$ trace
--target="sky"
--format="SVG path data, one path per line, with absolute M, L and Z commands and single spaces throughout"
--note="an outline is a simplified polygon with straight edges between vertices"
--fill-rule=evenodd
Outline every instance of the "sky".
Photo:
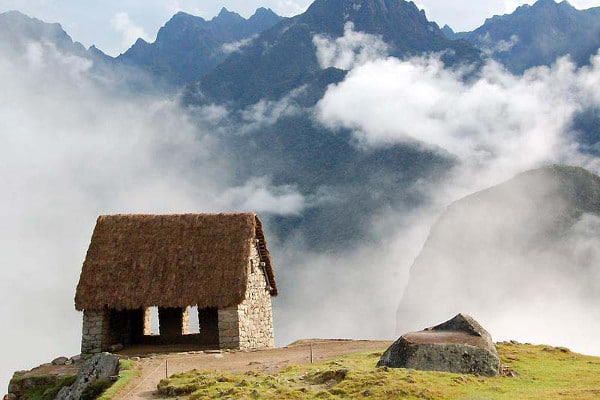
M 266 7 L 283 16 L 292 16 L 303 12 L 310 5 L 311 0 L 150 0 L 142 2 L 131 0 L 108 0 L 100 2 L 92 0 L 71 1 L 63 0 L 0 0 L 0 12 L 16 10 L 48 22 L 59 22 L 73 38 L 88 47 L 94 44 L 108 54 L 115 56 L 125 51 L 140 37 L 153 42 L 157 32 L 175 12 L 182 11 L 209 19 L 216 15 L 223 6 L 246 17 L 251 16 L 257 7 Z M 428 17 L 442 26 L 447 23 L 456 31 L 472 30 L 481 25 L 485 19 L 497 14 L 511 13 L 517 6 L 525 3 L 532 4 L 533 0 L 522 1 L 518 0 L 415 0 L 416 4 L 427 12 Z M 600 6 L 600 0 L 571 0 L 570 4 L 581 9 Z

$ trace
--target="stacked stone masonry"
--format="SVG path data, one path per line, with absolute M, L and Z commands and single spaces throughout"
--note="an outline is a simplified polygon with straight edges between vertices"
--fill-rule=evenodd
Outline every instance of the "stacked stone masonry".
M 221 348 L 245 349 L 274 347 L 273 320 L 270 290 L 265 273 L 256 244 L 251 247 L 251 253 L 247 272 L 248 280 L 246 293 L 244 301 L 239 305 L 219 310 L 219 339 Z
M 103 311 L 89 311 L 85 310 L 83 316 L 82 346 L 81 350 L 82 354 L 92 354 L 102 352 L 102 345 L 103 329 L 105 314 Z

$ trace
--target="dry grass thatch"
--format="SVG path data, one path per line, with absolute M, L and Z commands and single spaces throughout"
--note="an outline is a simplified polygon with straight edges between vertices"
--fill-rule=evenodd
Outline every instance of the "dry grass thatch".
M 221 308 L 241 303 L 245 295 L 247 283 L 247 268 L 251 245 L 255 239 L 259 239 L 259 250 L 271 288 L 272 296 L 277 293 L 270 257 L 267 249 L 261 222 L 255 214 L 249 213 L 231 214 L 134 215 L 99 216 L 83 267 L 75 298 L 75 305 L 78 310 L 99 310 L 106 307 L 117 309 L 135 309 L 153 306 L 170 307 L 181 307 L 196 305 L 201 308 L 210 307 Z

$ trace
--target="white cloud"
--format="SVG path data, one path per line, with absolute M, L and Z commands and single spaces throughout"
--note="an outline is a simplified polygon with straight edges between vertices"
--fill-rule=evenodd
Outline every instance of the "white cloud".
M 134 23 L 126 12 L 118 12 L 111 18 L 110 23 L 113 28 L 122 35 L 121 46 L 121 50 L 124 51 L 133 45 L 138 38 L 144 39 L 145 41 L 150 42 L 151 40 L 143 28 Z
M 478 169 L 503 170 L 507 179 L 512 174 L 545 163 L 574 157 L 576 150 L 567 133 L 575 113 L 588 104 L 599 105 L 594 88 L 600 78 L 600 57 L 596 57 L 593 66 L 579 70 L 567 59 L 561 59 L 551 68 L 543 67 L 527 71 L 523 77 L 515 77 L 495 63 L 490 63 L 482 70 L 480 79 L 466 81 L 461 72 L 445 69 L 443 63 L 436 58 L 421 58 L 403 61 L 392 58 L 368 63 L 351 71 L 344 82 L 331 87 L 318 105 L 318 115 L 321 121 L 331 127 L 344 127 L 353 129 L 357 138 L 366 146 L 379 146 L 397 142 L 417 141 L 441 148 L 458 157 L 464 163 Z M 595 161 L 588 160 L 591 168 Z
M 255 131 L 260 128 L 265 126 L 272 125 L 277 122 L 280 118 L 298 114 L 302 110 L 297 103 L 297 97 L 304 95 L 305 87 L 301 87 L 293 90 L 279 100 L 275 101 L 261 99 L 256 103 L 247 107 L 240 112 L 240 115 L 243 125 L 239 128 L 241 132 L 246 133 Z
M 235 42 L 226 43 L 222 45 L 222 51 L 226 54 L 230 54 L 236 52 L 238 52 L 245 47 L 252 43 L 252 41 L 258 37 L 258 35 L 254 35 L 254 36 L 243 39 L 239 41 Z
M 477 37 L 481 44 L 480 49 L 486 54 L 492 56 L 496 54 L 510 51 L 519 41 L 519 37 L 516 35 L 512 35 L 509 40 L 501 40 L 497 43 L 493 43 L 489 31 L 485 35 Z
M 288 185 L 273 187 L 267 177 L 249 179 L 243 186 L 233 187 L 224 191 L 219 197 L 220 202 L 236 210 L 252 210 L 260 213 L 265 212 L 278 215 L 299 215 L 307 206 L 304 196 L 301 195 L 294 186 Z
M 316 48 L 318 61 L 321 68 L 325 69 L 331 67 L 348 70 L 372 60 L 386 56 L 388 52 L 388 47 L 381 37 L 361 32 L 354 31 L 354 24 L 351 22 L 347 22 L 344 27 L 344 36 L 335 39 L 331 39 L 326 36 L 316 34 L 313 38 L 313 43 Z

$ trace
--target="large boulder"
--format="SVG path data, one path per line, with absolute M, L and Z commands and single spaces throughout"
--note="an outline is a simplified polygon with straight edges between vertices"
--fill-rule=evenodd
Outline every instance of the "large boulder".
M 419 370 L 451 372 L 490 376 L 494 376 L 499 373 L 501 365 L 500 359 L 490 334 L 476 321 L 468 315 L 459 314 L 450 320 L 441 324 L 419 332 L 409 333 L 402 336 L 385 351 L 377 365 L 395 368 L 407 368 Z
M 76 380 L 73 384 L 60 390 L 55 400 L 80 400 L 83 392 L 88 386 L 100 380 L 105 380 L 118 375 L 119 367 L 119 357 L 108 353 L 102 353 L 94 356 L 86 361 L 78 373 Z

